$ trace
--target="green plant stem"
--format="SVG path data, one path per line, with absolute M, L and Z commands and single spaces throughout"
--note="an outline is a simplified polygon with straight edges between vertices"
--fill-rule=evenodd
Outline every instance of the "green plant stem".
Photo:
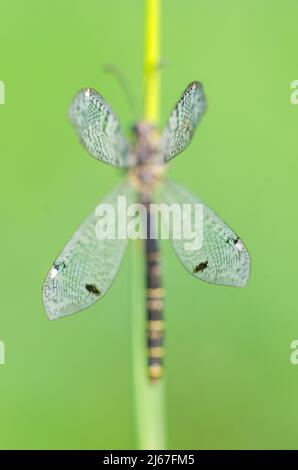
M 132 266 L 132 315 L 133 359 L 134 394 L 135 416 L 135 437 L 137 449 L 166 449 L 165 410 L 165 379 L 161 378 L 156 382 L 151 383 L 148 377 L 146 355 L 146 339 L 145 335 L 146 327 L 146 319 L 144 293 L 144 259 L 141 241 L 133 243 L 131 248 Z
M 145 292 L 144 248 L 141 240 L 132 244 L 132 306 L 133 366 L 135 417 L 135 428 L 136 448 L 141 449 L 166 449 L 165 410 L 165 379 L 163 378 L 151 383 L 148 376 L 147 361 L 146 339 L 145 335 L 146 327 Z M 148 122 L 157 124 L 159 120 L 160 96 L 160 70 L 159 66 L 160 58 L 160 0 L 146 0 L 146 19 L 145 56 L 144 80 L 145 84 L 144 119 Z

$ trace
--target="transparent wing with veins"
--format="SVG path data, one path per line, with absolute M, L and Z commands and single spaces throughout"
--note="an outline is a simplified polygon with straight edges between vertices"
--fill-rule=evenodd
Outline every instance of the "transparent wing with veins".
M 202 85 L 196 81 L 189 84 L 176 105 L 171 114 L 161 137 L 161 153 L 163 154 L 165 162 L 172 159 L 186 148 L 192 139 L 195 129 L 206 108 L 206 101 Z
M 99 219 L 94 210 L 77 230 L 53 264 L 46 278 L 43 288 L 43 299 L 45 308 L 50 319 L 54 319 L 74 313 L 86 308 L 91 305 L 103 296 L 109 288 L 118 270 L 127 243 L 126 239 L 113 238 L 99 239 L 96 235 L 96 225 Z M 128 204 L 136 201 L 134 191 L 126 182 L 120 186 L 102 202 L 110 204 L 117 212 L 118 196 L 125 195 Z
M 91 155 L 97 159 L 115 166 L 122 167 L 129 167 L 131 163 L 130 160 L 130 151 L 128 143 L 123 133 L 120 125 L 115 115 L 109 106 L 98 92 L 90 88 L 86 88 L 79 91 L 72 103 L 69 110 L 69 118 L 73 125 L 82 144 Z
M 192 208 L 191 213 L 191 219 L 192 227 L 195 228 L 194 219 L 194 204 L 203 204 L 203 243 L 201 248 L 196 250 L 191 250 L 185 249 L 189 240 L 184 237 L 180 239 L 173 239 L 173 233 L 171 234 L 171 241 L 178 257 L 184 266 L 191 274 L 200 279 L 209 283 L 229 285 L 239 287 L 244 287 L 248 281 L 250 270 L 250 256 L 244 244 L 233 230 L 196 197 L 183 187 L 173 182 L 168 181 L 159 189 L 159 198 L 163 201 L 169 204 L 191 204 Z

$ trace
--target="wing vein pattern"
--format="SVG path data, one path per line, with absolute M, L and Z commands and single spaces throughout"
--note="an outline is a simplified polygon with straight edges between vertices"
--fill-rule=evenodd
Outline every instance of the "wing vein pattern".
M 91 155 L 97 159 L 115 166 L 122 167 L 130 167 L 130 155 L 129 146 L 116 117 L 109 106 L 98 92 L 90 88 L 86 88 L 78 92 L 71 105 L 69 111 L 69 118 L 73 125 L 82 144 Z
M 182 239 L 175 239 L 170 231 L 171 242 L 178 257 L 186 269 L 194 276 L 206 282 L 241 287 L 245 286 L 248 280 L 250 271 L 250 256 L 244 244 L 233 230 L 195 196 L 181 186 L 171 181 L 167 181 L 167 183 L 161 188 L 159 198 L 169 204 L 191 204 L 191 226 L 193 231 L 195 226 L 194 220 L 195 216 L 195 208 L 194 204 L 203 204 L 203 243 L 200 249 L 192 250 L 186 249 L 186 242 L 191 241 L 182 235 Z
M 171 114 L 161 137 L 161 153 L 163 154 L 165 161 L 172 159 L 186 148 L 190 142 L 194 133 L 196 127 L 206 108 L 206 101 L 202 85 L 198 82 L 192 82 L 185 90 Z
M 94 210 L 81 225 L 67 244 L 60 255 L 53 264 L 46 278 L 43 288 L 43 299 L 46 311 L 51 320 L 71 314 L 86 308 L 102 297 L 110 286 L 118 270 L 128 239 L 111 238 L 101 239 L 96 236 L 96 225 L 99 219 Z M 122 195 L 126 196 L 128 204 L 135 201 L 135 194 L 133 189 L 125 182 L 118 187 L 102 202 L 110 204 L 110 207 L 114 208 L 117 214 L 116 208 L 118 201 L 118 196 Z

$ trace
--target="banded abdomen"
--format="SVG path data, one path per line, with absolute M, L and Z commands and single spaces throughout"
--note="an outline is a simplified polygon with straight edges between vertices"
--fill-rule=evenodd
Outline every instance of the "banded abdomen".
M 150 212 L 150 204 L 147 200 L 145 204 L 147 211 L 147 236 L 145 241 L 146 285 L 146 301 L 147 323 L 147 328 L 146 332 L 147 336 L 148 362 L 149 377 L 153 380 L 160 378 L 163 374 L 164 360 L 164 320 L 163 309 L 164 305 L 163 298 L 163 291 L 161 279 L 160 258 L 160 253 L 158 240 L 154 238 L 150 238 L 150 234 L 154 233 L 154 217 Z

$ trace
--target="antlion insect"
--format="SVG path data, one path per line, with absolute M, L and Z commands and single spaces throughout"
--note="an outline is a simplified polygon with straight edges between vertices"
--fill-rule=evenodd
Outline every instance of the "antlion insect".
M 104 200 L 115 208 L 119 195 L 124 195 L 129 203 L 139 201 L 145 205 L 147 212 L 147 237 L 145 243 L 146 276 L 147 288 L 146 304 L 148 325 L 147 334 L 149 376 L 154 380 L 163 374 L 164 345 L 163 293 L 160 272 L 160 255 L 157 239 L 150 237 L 150 228 L 154 223 L 154 217 L 150 210 L 150 202 L 157 197 L 166 204 L 193 204 L 202 202 L 185 189 L 163 177 L 165 163 L 183 151 L 188 145 L 205 110 L 206 104 L 202 86 L 199 82 L 193 82 L 187 87 L 174 109 L 163 132 L 160 136 L 155 127 L 145 122 L 140 122 L 134 127 L 135 137 L 135 145 L 129 145 L 115 116 L 100 94 L 90 88 L 79 91 L 69 110 L 69 117 L 83 145 L 92 156 L 99 160 L 128 170 L 126 180 Z M 80 226 L 53 265 L 46 278 L 43 289 L 44 305 L 50 319 L 55 319 L 71 314 L 88 307 L 103 296 L 109 288 L 118 270 L 127 242 L 126 238 L 114 238 L 98 239 L 95 228 L 97 219 L 94 211 Z M 203 221 L 203 246 L 199 249 L 190 251 L 185 249 L 184 239 L 171 238 L 175 250 L 184 267 L 194 276 L 210 283 L 243 287 L 249 278 L 250 260 L 248 252 L 243 243 L 235 233 L 217 216 L 208 207 L 204 206 Z

